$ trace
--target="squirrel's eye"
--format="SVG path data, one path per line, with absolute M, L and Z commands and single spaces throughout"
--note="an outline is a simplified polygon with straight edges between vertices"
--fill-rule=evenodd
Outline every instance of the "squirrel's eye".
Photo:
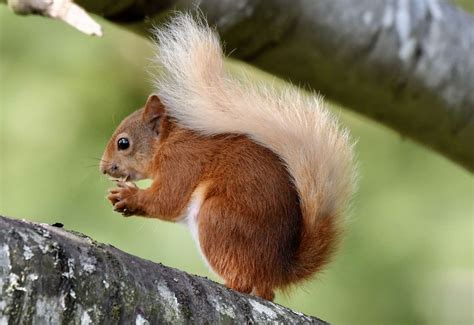
M 129 148 L 130 144 L 128 139 L 123 137 L 118 139 L 117 144 L 119 150 L 125 150 Z

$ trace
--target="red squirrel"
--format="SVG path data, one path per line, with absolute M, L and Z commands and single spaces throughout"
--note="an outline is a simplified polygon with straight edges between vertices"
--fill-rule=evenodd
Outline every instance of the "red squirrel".
M 117 188 L 111 189 L 108 196 L 116 211 L 128 216 L 134 215 L 187 224 L 204 258 L 212 270 L 223 279 L 228 287 L 244 293 L 251 293 L 265 299 L 274 300 L 274 289 L 283 289 L 310 277 L 328 262 L 339 241 L 341 220 L 354 189 L 355 171 L 352 145 L 347 131 L 342 129 L 319 96 L 305 95 L 293 88 L 278 90 L 234 79 L 224 70 L 223 55 L 218 36 L 204 22 L 194 20 L 189 14 L 181 14 L 165 27 L 155 29 L 157 40 L 157 61 L 164 73 L 156 79 L 156 94 L 151 95 L 143 108 L 133 113 L 122 121 L 108 143 L 102 158 L 100 169 L 104 174 L 121 179 Z M 140 189 L 131 182 L 151 178 L 150 188 Z

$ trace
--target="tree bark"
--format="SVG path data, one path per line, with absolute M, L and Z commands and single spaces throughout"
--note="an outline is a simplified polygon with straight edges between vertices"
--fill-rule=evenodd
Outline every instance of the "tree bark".
M 112 246 L 98 243 L 83 235 L 52 226 L 0 217 L 0 324 L 177 324 L 190 323 L 194 324 L 213 323 L 275 323 L 286 324 L 295 323 L 328 324 L 321 320 L 298 313 L 276 304 L 248 295 L 238 293 L 205 278 L 189 274 L 127 254 Z
M 474 20 L 472 16 L 444 0 L 363 0 L 355 2 L 351 0 L 296 0 L 289 2 L 285 0 L 200 0 L 199 7 L 221 34 L 228 51 L 232 56 L 299 85 L 317 90 L 329 99 L 375 120 L 435 150 L 470 170 L 474 171 L 474 71 Z M 147 35 L 152 22 L 160 23 L 172 9 L 189 10 L 196 8 L 195 1 L 187 0 L 140 1 L 135 0 L 77 0 L 85 9 Z M 43 2 L 47 0 L 7 0 L 11 2 Z

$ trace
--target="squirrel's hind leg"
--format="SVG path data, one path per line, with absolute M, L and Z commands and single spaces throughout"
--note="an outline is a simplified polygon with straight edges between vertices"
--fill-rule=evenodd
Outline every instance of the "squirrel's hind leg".
M 265 286 L 261 287 L 257 286 L 258 287 L 254 287 L 252 291 L 252 294 L 266 300 L 273 301 L 275 296 L 273 289 Z
M 242 293 L 249 294 L 251 293 L 252 289 L 252 285 L 242 282 L 238 280 L 232 280 L 230 281 L 226 281 L 225 285 L 229 288 Z
M 273 289 L 265 286 L 261 287 L 257 286 L 258 287 L 253 287 L 250 285 L 244 283 L 237 280 L 233 280 L 231 281 L 226 281 L 225 285 L 229 288 L 242 293 L 248 294 L 252 294 L 266 300 L 273 301 L 275 296 Z
M 272 284 L 278 282 L 281 272 L 279 268 L 277 242 L 269 241 L 267 236 L 263 236 L 258 226 L 258 222 L 252 223 L 253 219 L 248 218 L 253 211 L 247 210 L 247 214 L 243 217 L 244 210 L 238 203 L 230 204 L 228 199 L 224 197 L 214 196 L 205 200 L 201 207 L 197 218 L 199 233 L 199 244 L 202 252 L 210 266 L 225 282 L 228 287 L 243 293 L 251 293 L 253 289 L 255 295 L 271 301 L 274 297 Z

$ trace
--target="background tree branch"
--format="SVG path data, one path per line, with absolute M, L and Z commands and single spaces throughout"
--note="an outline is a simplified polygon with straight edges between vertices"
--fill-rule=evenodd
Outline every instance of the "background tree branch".
M 216 323 L 271 323 L 294 324 L 298 323 L 327 324 L 323 321 L 295 312 L 276 304 L 252 296 L 240 294 L 205 278 L 195 276 L 127 254 L 111 246 L 98 243 L 83 235 L 52 226 L 0 217 L 0 324 L 115 324 Z
M 88 35 L 98 36 L 102 36 L 102 31 L 101 26 L 92 19 L 86 12 L 86 11 L 76 4 L 71 0 L 0 0 L 0 2 L 6 2 L 11 9 L 17 14 L 22 15 L 36 14 L 60 20 L 66 23 L 80 31 Z
M 363 0 L 355 2 L 348 0 L 300 0 L 289 2 L 282 0 L 233 1 L 229 0 L 201 0 L 198 6 L 218 30 L 232 56 L 299 85 L 319 91 L 327 98 L 392 128 L 401 134 L 435 150 L 470 170 L 474 171 L 474 79 L 474 20 L 472 16 L 444 0 Z M 195 9 L 194 1 L 165 0 L 161 1 L 112 0 L 78 0 L 78 4 L 90 11 L 143 34 L 148 34 L 151 22 L 161 22 L 172 9 L 185 10 Z

